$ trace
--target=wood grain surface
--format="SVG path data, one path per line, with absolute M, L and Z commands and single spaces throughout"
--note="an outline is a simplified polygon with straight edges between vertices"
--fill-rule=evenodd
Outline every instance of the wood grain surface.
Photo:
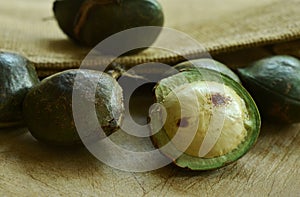
M 263 123 L 261 134 L 255 147 L 247 154 L 235 163 L 218 170 L 205 172 L 193 172 L 178 168 L 172 164 L 154 171 L 143 173 L 133 173 L 120 171 L 107 166 L 96 159 L 85 149 L 61 149 L 48 147 L 35 141 L 25 128 L 7 130 L 1 130 L 0 135 L 0 196 L 7 196 L 285 196 L 295 197 L 300 195 L 300 135 L 300 124 L 286 126 Z M 141 149 L 152 148 L 150 143 L 139 143 L 120 137 L 127 143 Z

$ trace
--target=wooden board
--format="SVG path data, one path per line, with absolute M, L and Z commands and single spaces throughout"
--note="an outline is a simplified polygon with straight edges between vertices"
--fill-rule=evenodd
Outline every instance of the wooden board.
M 300 195 L 300 137 L 300 124 L 286 126 L 264 123 L 261 134 L 255 147 L 239 161 L 221 169 L 208 172 L 193 172 L 178 168 L 172 164 L 154 171 L 143 173 L 133 173 L 116 170 L 100 162 L 85 149 L 67 149 L 51 148 L 39 143 L 23 128 L 7 130 L 1 130 L 0 135 L 0 195 L 11 196 L 115 196 L 240 196 L 288 196 L 295 197 Z M 125 146 L 140 150 L 154 149 L 148 140 L 138 140 L 134 138 L 124 138 L 123 134 L 117 133 L 112 136 Z

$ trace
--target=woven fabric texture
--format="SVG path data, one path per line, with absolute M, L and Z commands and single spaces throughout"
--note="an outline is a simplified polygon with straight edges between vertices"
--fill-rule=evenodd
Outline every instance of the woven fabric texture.
M 166 45 L 170 44 L 169 48 L 179 51 L 181 55 L 186 55 L 195 58 L 201 55 L 204 49 L 212 54 L 217 54 L 245 48 L 256 47 L 270 44 L 283 43 L 274 50 L 279 51 L 288 49 L 291 54 L 299 54 L 299 41 L 293 42 L 293 48 L 289 49 L 290 42 L 300 38 L 300 16 L 299 12 L 300 0 L 254 0 L 250 1 L 232 0 L 223 1 L 215 0 L 159 0 L 163 6 L 165 15 L 165 26 L 176 29 L 189 35 L 201 44 L 203 48 L 199 49 L 184 42 L 171 40 L 166 40 Z M 30 59 L 35 65 L 40 76 L 45 76 L 61 70 L 78 67 L 90 49 L 79 46 L 69 40 L 62 32 L 59 28 L 53 16 L 52 8 L 53 0 L 11 0 L 1 2 L 0 11 L 0 22 L 1 26 L 0 37 L 0 50 L 20 53 Z M 132 65 L 152 61 L 159 61 L 164 63 L 173 64 L 181 60 L 181 56 L 175 53 L 153 49 L 149 49 L 135 55 L 119 57 L 116 62 L 126 65 Z M 95 65 L 104 64 L 106 60 L 98 60 L 94 62 Z

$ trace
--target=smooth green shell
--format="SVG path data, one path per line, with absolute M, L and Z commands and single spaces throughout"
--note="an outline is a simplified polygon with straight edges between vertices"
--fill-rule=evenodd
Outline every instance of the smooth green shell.
M 176 165 L 183 168 L 187 168 L 193 170 L 210 170 L 220 168 L 237 160 L 249 151 L 249 150 L 255 143 L 259 135 L 261 123 L 258 110 L 253 100 L 249 94 L 241 85 L 230 78 L 215 71 L 200 68 L 196 70 L 185 71 L 164 79 L 159 82 L 155 89 L 155 95 L 158 103 L 162 103 L 165 97 L 175 88 L 183 84 L 190 83 L 197 81 L 212 81 L 224 84 L 230 87 L 244 100 L 249 116 L 249 121 L 245 126 L 247 134 L 243 142 L 235 149 L 231 152 L 221 156 L 212 158 L 202 158 L 189 155 L 184 153 L 176 159 L 172 158 L 172 153 L 168 152 L 163 152 L 166 150 L 161 149 L 162 153 L 171 158 Z M 161 148 L 171 140 L 168 137 L 163 127 L 162 129 L 151 137 L 153 142 L 156 147 Z M 152 131 L 156 131 L 158 128 L 162 119 L 161 111 L 153 110 L 151 114 Z
M 22 104 L 26 94 L 31 88 L 39 83 L 39 80 L 36 71 L 34 67 L 26 58 L 21 56 L 17 54 L 9 53 L 0 53 L 0 127 L 6 127 L 15 126 L 23 124 L 22 117 Z
M 32 89 L 27 95 L 24 101 L 23 109 L 24 117 L 29 130 L 34 137 L 40 141 L 55 145 L 73 145 L 81 143 L 74 121 L 72 109 L 72 94 L 75 80 L 77 76 L 81 79 L 77 83 L 76 95 L 84 102 L 94 102 L 98 120 L 102 128 L 106 135 L 109 135 L 118 129 L 121 119 L 123 111 L 123 101 L 122 90 L 116 80 L 103 72 L 80 69 L 81 70 L 70 69 L 56 74 L 42 80 L 40 84 Z M 89 115 L 89 111 L 85 111 L 84 103 L 81 109 L 82 121 L 89 125 L 92 119 Z M 91 95 L 92 90 L 90 84 L 97 84 L 96 92 Z
M 253 63 L 247 67 L 238 69 L 239 74 L 246 88 L 250 92 L 257 104 L 264 118 L 270 121 L 286 123 L 293 123 L 300 122 L 300 60 L 290 56 L 279 55 L 262 59 Z
M 90 46 L 94 46 L 103 40 L 114 34 L 131 28 L 143 26 L 162 26 L 164 22 L 164 18 L 161 5 L 155 0 L 56 0 L 53 5 L 53 10 L 57 21 L 61 29 L 72 39 L 83 45 Z M 157 35 L 148 35 L 144 34 L 144 39 L 148 40 L 149 44 L 153 43 Z
M 223 74 L 228 76 L 234 80 L 239 83 L 241 83 L 241 82 L 238 76 L 231 70 L 225 65 L 215 60 L 207 58 L 202 58 L 204 59 L 198 59 L 186 61 L 178 64 L 174 66 L 174 68 L 181 72 L 184 71 L 191 70 L 199 68 L 203 68 L 212 70 L 217 71 Z

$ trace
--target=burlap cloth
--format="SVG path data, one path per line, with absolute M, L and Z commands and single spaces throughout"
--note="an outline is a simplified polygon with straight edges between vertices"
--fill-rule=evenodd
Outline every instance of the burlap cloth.
M 166 20 L 165 26 L 179 30 L 188 34 L 202 44 L 206 50 L 212 54 L 217 54 L 245 48 L 262 46 L 272 44 L 281 43 L 273 48 L 276 53 L 289 53 L 293 55 L 300 55 L 299 49 L 300 45 L 299 41 L 296 40 L 300 38 L 300 0 L 253 0 L 249 1 L 235 0 L 219 1 L 221 0 L 160 0 L 163 6 Z M 12 0 L 6 1 L 2 0 L 0 4 L 0 51 L 13 51 L 24 55 L 34 62 L 40 76 L 45 76 L 61 70 L 78 67 L 83 59 L 90 49 L 81 47 L 71 42 L 62 32 L 59 28 L 53 16 L 52 9 L 53 0 Z M 132 65 L 154 60 L 166 63 L 173 64 L 179 61 L 181 57 L 173 53 L 163 52 L 150 49 L 136 55 L 126 57 L 122 57 L 117 60 L 119 63 Z M 183 43 L 178 43 L 178 48 L 185 56 L 190 54 L 195 57 L 202 52 L 200 49 L 191 48 Z

